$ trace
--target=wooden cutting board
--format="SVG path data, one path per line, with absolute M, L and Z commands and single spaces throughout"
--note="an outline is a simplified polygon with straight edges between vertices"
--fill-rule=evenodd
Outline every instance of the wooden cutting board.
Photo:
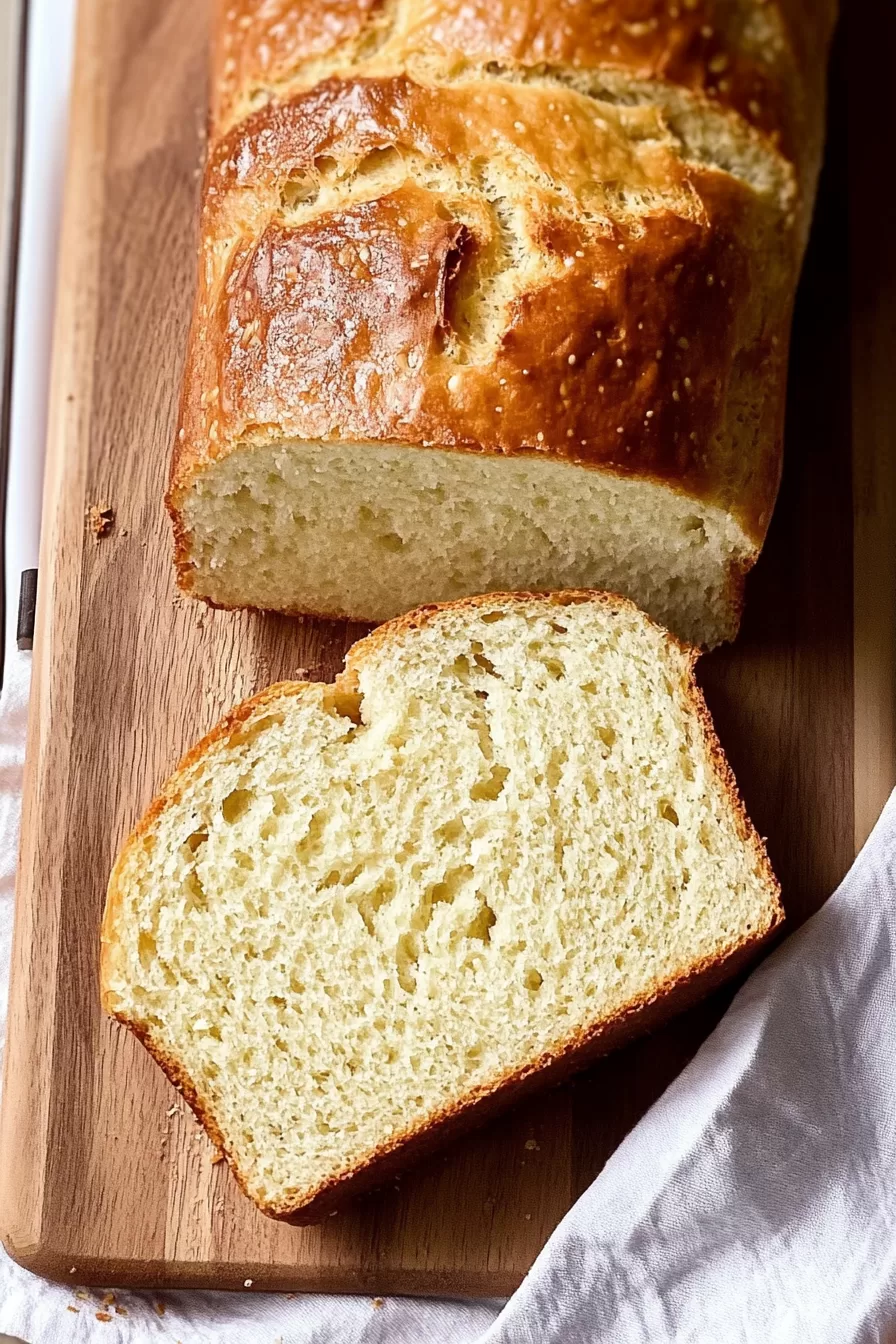
M 317 1229 L 294 1229 L 266 1219 L 247 1202 L 162 1074 L 128 1033 L 101 1016 L 97 981 L 98 933 L 107 874 L 121 840 L 184 750 L 234 702 L 303 667 L 315 678 L 331 678 L 360 627 L 207 610 L 175 595 L 162 500 L 193 281 L 205 87 L 206 5 L 195 0 L 85 0 L 82 10 L 58 309 L 55 366 L 3 1124 L 2 1233 L 10 1253 L 38 1273 L 83 1284 L 208 1286 L 424 1293 L 504 1294 L 516 1286 L 553 1228 L 639 1116 L 688 1059 L 724 1008 L 724 995 L 564 1087 L 520 1108 Z M 768 840 L 793 924 L 815 909 L 842 876 L 893 783 L 896 598 L 896 468 L 889 435 L 896 420 L 885 295 L 896 295 L 892 261 L 865 236 L 856 251 L 853 326 L 845 270 L 845 135 L 836 131 L 795 327 L 786 476 L 768 547 L 750 584 L 747 617 L 738 644 L 704 660 L 702 678 L 752 815 Z M 91 504 L 114 509 L 114 529 L 98 540 L 84 520 Z M 851 339 L 857 396 L 850 422 Z

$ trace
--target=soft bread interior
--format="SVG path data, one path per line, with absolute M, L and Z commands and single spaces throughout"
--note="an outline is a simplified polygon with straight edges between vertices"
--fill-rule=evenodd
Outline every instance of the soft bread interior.
M 380 622 L 421 604 L 492 591 L 597 588 L 624 592 L 657 620 L 688 641 L 713 645 L 736 634 L 743 574 L 756 552 L 731 514 L 657 484 L 530 457 L 511 458 L 391 445 L 274 441 L 268 446 L 248 445 L 205 467 L 179 497 L 182 524 L 191 539 L 185 582 L 190 592 L 223 605 L 309 611 Z
M 723 773 L 691 676 L 691 655 L 627 603 L 598 597 L 569 604 L 503 597 L 454 607 L 379 631 L 355 649 L 341 686 L 285 685 L 268 692 L 187 761 L 125 849 L 113 876 L 104 931 L 105 1006 L 140 1031 L 160 1057 L 194 1088 L 250 1194 L 269 1212 L 292 1213 L 326 1184 L 455 1107 L 640 1001 L 768 931 L 780 917 L 774 878 Z

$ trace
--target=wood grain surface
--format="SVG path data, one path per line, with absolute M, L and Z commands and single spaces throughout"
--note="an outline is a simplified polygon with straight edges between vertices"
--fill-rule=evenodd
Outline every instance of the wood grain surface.
M 82 1284 L 179 1285 L 384 1292 L 502 1294 L 516 1286 L 555 1225 L 632 1125 L 689 1058 L 725 1006 L 726 994 L 408 1173 L 403 1180 L 317 1228 L 296 1229 L 268 1221 L 247 1202 L 164 1077 L 132 1037 L 100 1014 L 97 979 L 98 935 L 106 878 L 120 842 L 183 751 L 234 702 L 282 676 L 332 677 L 360 627 L 211 611 L 176 597 L 162 500 L 192 288 L 205 89 L 206 6 L 198 0 L 84 0 L 82 13 L 63 249 L 3 1127 L 2 1234 L 12 1255 L 39 1273 Z M 793 927 L 816 908 L 841 878 L 894 780 L 895 488 L 891 439 L 896 397 L 879 342 L 889 339 L 879 297 L 853 316 L 845 273 L 845 125 L 837 76 L 830 157 L 795 323 L 786 476 L 767 549 L 749 585 L 747 617 L 738 644 L 703 661 L 702 680 L 753 817 L 768 839 Z M 114 529 L 98 541 L 84 523 L 91 503 L 114 508 Z M 856 349 L 862 398 L 852 423 L 850 381 Z

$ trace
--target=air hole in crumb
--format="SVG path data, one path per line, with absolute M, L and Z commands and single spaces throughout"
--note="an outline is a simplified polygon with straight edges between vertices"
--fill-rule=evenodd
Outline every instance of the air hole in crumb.
M 223 800 L 221 806 L 221 811 L 225 821 L 229 824 L 233 824 L 244 815 L 254 800 L 254 795 L 248 790 L 237 789 L 228 794 Z
M 379 545 L 386 551 L 394 553 L 401 551 L 404 547 L 404 540 L 396 533 L 389 533 L 379 536 L 378 541 Z
M 476 717 L 472 724 L 477 736 L 479 748 L 485 760 L 492 761 L 494 754 L 493 743 L 490 728 L 487 720 L 483 717 Z
M 486 656 L 482 653 L 478 652 L 474 654 L 474 661 L 478 667 L 491 676 L 501 680 L 500 676 L 493 662 Z
M 323 696 L 323 707 L 326 712 L 332 715 L 347 718 L 356 725 L 360 725 L 362 721 L 361 709 L 363 702 L 363 696 L 358 692 L 348 689 L 336 682 L 325 689 Z
M 387 875 L 382 881 L 357 899 L 356 906 L 367 930 L 371 936 L 375 936 L 376 930 L 375 917 L 383 905 L 392 900 L 396 892 L 396 884 L 393 876 Z
M 482 613 L 480 617 L 481 621 L 485 623 L 493 623 L 506 618 L 507 613 L 498 610 Z
M 565 665 L 559 659 L 549 658 L 543 660 L 543 664 L 552 678 L 556 680 L 560 680 L 564 678 L 566 673 Z
M 436 838 L 445 842 L 453 842 L 462 838 L 465 833 L 465 826 L 461 819 L 455 818 L 445 824 L 436 831 Z
M 416 933 L 407 932 L 401 935 L 398 941 L 396 951 L 396 960 L 399 986 L 407 993 L 412 993 L 416 988 L 416 977 L 414 973 L 418 964 L 419 952 L 419 939 Z
M 543 977 L 537 969 L 531 968 L 526 971 L 523 982 L 526 989 L 533 992 L 539 990 L 543 983 Z
M 470 790 L 470 798 L 474 801 L 495 801 L 503 791 L 506 780 L 510 772 L 508 768 L 498 765 L 493 765 L 487 777 L 478 781 Z
M 565 751 L 559 748 L 555 748 L 551 753 L 548 764 L 546 774 L 548 786 L 551 790 L 555 790 L 559 784 L 562 777 L 562 770 L 567 761 L 567 757 Z
M 207 894 L 199 875 L 193 870 L 188 874 L 184 887 L 188 909 L 203 909 L 207 904 Z
M 597 693 L 597 688 L 596 683 L 592 681 L 581 685 L 580 689 L 585 693 L 593 695 Z
M 432 903 L 452 903 L 461 889 L 473 877 L 473 869 L 468 865 L 464 865 L 447 872 L 443 881 L 434 885 L 430 890 L 429 897 Z
M 602 741 L 608 748 L 612 748 L 615 744 L 617 740 L 617 734 L 612 728 L 604 726 L 598 728 L 598 735 Z
M 312 814 L 304 836 L 296 849 L 297 854 L 304 855 L 315 850 L 323 837 L 327 824 L 327 814 L 323 809 Z
M 662 818 L 670 822 L 675 826 L 679 826 L 679 817 L 677 812 L 672 803 L 667 800 L 662 800 L 660 804 L 660 814 Z
M 486 901 L 482 900 L 480 909 L 475 917 L 470 921 L 466 931 L 468 937 L 480 940 L 484 943 L 490 942 L 490 931 L 496 922 L 496 914 Z
M 195 854 L 200 847 L 208 840 L 208 831 L 204 829 L 195 831 L 187 837 L 185 844 L 189 849 L 191 853 Z
M 397 165 L 403 158 L 399 150 L 392 146 L 370 150 L 351 171 L 351 177 L 356 178 L 373 177 L 388 171 Z
M 280 205 L 285 210 L 291 210 L 299 206 L 313 204 L 318 198 L 320 191 L 320 184 L 309 177 L 304 175 L 300 177 L 287 179 L 282 185 L 280 191 Z
M 146 970 L 154 959 L 155 960 L 157 953 L 157 946 L 156 941 L 153 935 L 147 931 L 143 931 L 139 934 L 138 941 L 138 954 L 141 965 Z
M 698 534 L 693 538 L 698 544 L 702 545 L 706 543 L 707 539 L 704 519 L 696 515 L 691 515 L 684 520 L 683 531 L 686 534 Z
M 560 634 L 566 634 L 569 628 L 553 620 L 549 622 L 551 630 Z
M 478 641 L 474 641 L 471 646 L 471 651 L 473 655 L 473 661 L 478 667 L 490 675 L 500 679 L 500 674 L 498 673 L 494 664 L 484 653 L 482 644 Z

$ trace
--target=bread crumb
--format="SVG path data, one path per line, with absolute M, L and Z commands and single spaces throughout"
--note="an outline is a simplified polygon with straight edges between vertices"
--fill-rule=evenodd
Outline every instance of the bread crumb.
M 127 1309 L 119 1305 L 115 1305 L 115 1310 L 116 1314 L 123 1317 L 127 1317 L 128 1313 Z
M 380 1297 L 374 1297 L 372 1300 L 372 1305 L 375 1310 L 383 1309 L 384 1304 L 384 1299 Z
M 247 1278 L 244 1282 L 244 1287 L 249 1288 L 252 1286 L 254 1281 L 250 1278 Z
M 166 1309 L 164 1302 L 159 1301 L 155 1303 L 155 1308 L 156 1314 L 160 1317 L 164 1317 Z
M 114 527 L 115 517 L 114 509 L 109 504 L 102 503 L 90 505 L 87 511 L 87 518 L 88 526 L 97 542 L 109 534 Z
M 220 1164 L 224 1159 L 224 1154 L 222 1150 L 218 1148 L 216 1148 L 213 1153 L 210 1160 L 212 1165 Z
M 530 1151 L 538 1149 L 538 1145 L 535 1139 L 531 1138 L 525 1141 L 525 1148 Z
M 113 1305 L 115 1301 L 114 1293 L 110 1291 L 105 1294 L 102 1299 L 102 1303 L 104 1306 Z
M 80 1314 L 80 1309 L 69 1304 L 66 1309 L 66 1310 L 74 1314 Z
M 98 1311 L 94 1314 L 97 1320 L 103 1322 L 110 1322 L 114 1318 L 108 1312 L 102 1311 Z

